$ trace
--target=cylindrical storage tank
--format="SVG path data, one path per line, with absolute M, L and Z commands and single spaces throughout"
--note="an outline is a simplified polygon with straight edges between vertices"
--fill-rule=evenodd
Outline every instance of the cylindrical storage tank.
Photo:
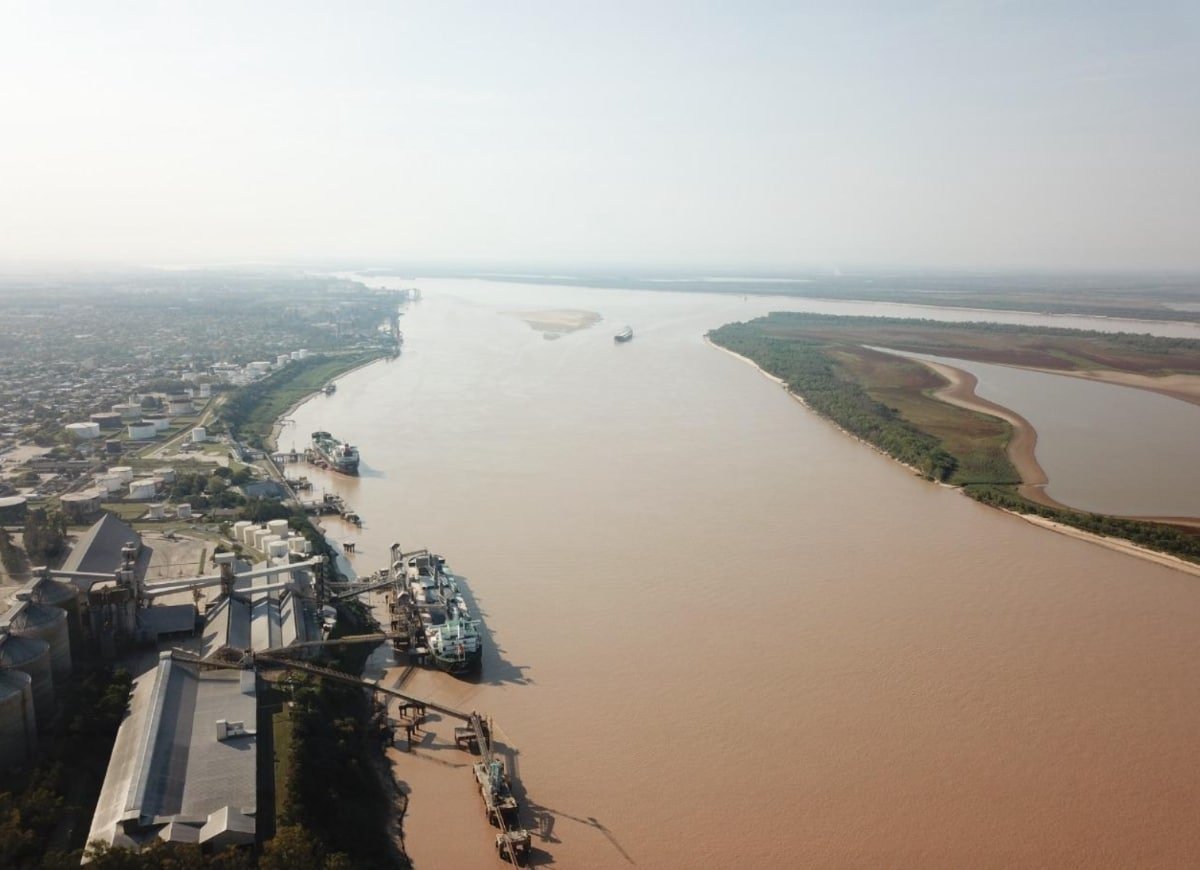
M 20 600 L 28 600 L 41 605 L 62 609 L 67 614 L 69 635 L 72 649 L 78 653 L 82 648 L 82 618 L 79 592 L 74 584 L 44 576 L 38 579 L 31 587 L 23 588 L 14 596 L 14 602 Z
M 258 527 L 253 531 L 253 542 L 252 546 L 262 552 L 265 548 L 264 540 L 272 534 L 266 526 Z
M 90 415 L 90 420 L 98 424 L 101 430 L 119 429 L 122 424 L 121 416 L 119 413 L 105 412 L 101 412 Z
M 172 467 L 164 467 L 160 468 L 154 469 L 153 474 L 154 477 L 159 478 L 165 483 L 174 483 L 176 480 L 176 470 Z
M 25 605 L 21 612 L 9 621 L 11 634 L 24 638 L 46 642 L 50 647 L 50 661 L 55 680 L 65 679 L 72 671 L 67 612 L 62 608 L 31 602 Z
M 161 520 L 165 518 L 165 506 L 161 503 L 153 503 L 148 505 L 148 519 L 153 520 Z
M 233 523 L 231 530 L 231 534 L 232 540 L 238 543 L 245 543 L 244 539 L 245 529 L 254 525 L 249 521 L 244 520 Z
M 27 511 L 27 500 L 25 496 L 13 495 L 15 496 L 0 497 L 0 524 L 16 524 L 24 521 Z
M 81 521 L 94 514 L 100 510 L 102 499 L 106 492 L 100 489 L 90 489 L 77 492 L 65 494 L 60 497 L 60 505 L 64 514 L 69 521 Z
M 54 689 L 49 644 L 43 641 L 0 632 L 0 670 L 16 670 L 26 674 L 32 679 L 31 687 L 37 723 L 43 726 L 50 722 L 54 709 Z
M 139 441 L 152 440 L 158 431 L 152 422 L 143 421 L 128 425 L 128 432 L 130 440 Z
M 180 503 L 176 508 L 176 514 L 178 518 L 183 519 L 191 518 L 192 512 L 190 503 Z
M 241 542 L 245 545 L 250 546 L 254 546 L 256 542 L 255 534 L 263 528 L 252 523 L 248 523 L 242 530 L 242 535 Z
M 270 542 L 268 548 L 267 555 L 271 558 L 287 557 L 290 552 L 288 542 L 283 539 L 278 539 Z
M 142 422 L 151 424 L 155 427 L 155 431 L 160 433 L 170 428 L 170 421 L 169 417 L 160 415 L 145 416 Z
M 140 479 L 129 483 L 129 499 L 134 500 L 149 500 L 155 497 L 157 489 L 153 479 Z
M 173 398 L 168 402 L 167 409 L 168 414 L 172 416 L 178 416 L 192 413 L 194 409 L 190 398 L 184 397 L 180 398 Z
M 276 519 L 268 521 L 267 527 L 272 534 L 280 536 L 282 538 L 287 536 L 289 528 L 289 522 L 285 519 Z
M 108 454 L 113 455 L 118 455 L 122 452 L 123 448 L 122 442 L 118 440 L 109 440 L 105 442 L 105 449 Z
M 0 768 L 7 768 L 23 764 L 32 755 L 36 745 L 36 721 L 32 690 L 32 679 L 28 674 L 17 670 L 0 670 Z
M 132 467 L 124 466 L 116 466 L 109 469 L 109 473 L 117 475 L 121 482 L 128 484 L 133 480 L 133 471 Z
M 205 427 L 196 427 L 191 430 L 191 439 L 193 443 L 204 443 L 207 439 L 207 433 Z
M 111 411 L 119 415 L 123 421 L 140 419 L 142 412 L 142 408 L 140 403 L 129 402 L 127 403 L 119 403 L 112 406 Z
M 119 492 L 125 485 L 120 475 L 108 473 L 97 476 L 95 480 L 98 488 L 109 494 Z
M 100 434 L 100 427 L 98 423 L 94 422 L 78 422 L 65 425 L 66 430 L 71 436 L 80 440 L 92 440 L 98 438 Z

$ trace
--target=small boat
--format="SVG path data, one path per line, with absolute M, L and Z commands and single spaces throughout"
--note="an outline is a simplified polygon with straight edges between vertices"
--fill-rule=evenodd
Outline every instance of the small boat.
M 330 383 L 323 388 L 323 392 L 327 395 L 331 395 L 336 392 L 336 384 Z
M 629 342 L 633 337 L 633 332 L 631 326 L 625 326 L 621 331 L 614 335 L 614 341 L 620 343 Z

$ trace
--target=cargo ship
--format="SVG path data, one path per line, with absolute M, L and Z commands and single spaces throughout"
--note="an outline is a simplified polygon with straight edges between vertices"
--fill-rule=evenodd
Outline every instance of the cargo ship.
M 425 551 L 401 555 L 393 548 L 392 578 L 407 595 L 420 620 L 420 633 L 429 661 L 440 669 L 453 674 L 478 673 L 482 663 L 482 640 L 479 621 L 472 618 L 453 576 L 446 570 L 444 558 Z
M 620 343 L 629 342 L 633 337 L 633 332 L 630 326 L 625 326 L 622 330 L 614 335 L 614 341 Z
M 359 454 L 357 448 L 347 443 L 338 440 L 328 432 L 322 431 L 313 432 L 312 439 L 314 449 L 329 465 L 333 470 L 346 474 L 357 474 L 359 465 Z

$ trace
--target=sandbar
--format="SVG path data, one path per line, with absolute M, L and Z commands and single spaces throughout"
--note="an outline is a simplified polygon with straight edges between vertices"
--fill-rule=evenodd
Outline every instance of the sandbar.
M 522 320 L 535 330 L 542 333 L 545 339 L 552 340 L 575 331 L 587 328 L 602 320 L 602 315 L 593 311 L 569 309 L 556 309 L 554 310 L 517 311 L 507 311 L 502 313 Z
M 1181 373 L 1155 376 L 1114 370 L 1068 370 L 1018 366 L 1023 369 L 1142 389 L 1194 404 L 1200 405 L 1200 375 Z

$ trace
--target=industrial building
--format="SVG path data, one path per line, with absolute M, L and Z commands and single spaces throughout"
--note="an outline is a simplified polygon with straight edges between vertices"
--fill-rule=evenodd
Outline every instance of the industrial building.
M 170 652 L 161 654 L 157 667 L 135 680 L 129 712 L 118 733 L 88 839 L 135 849 L 159 841 L 196 844 L 215 850 L 254 843 L 256 830 L 257 717 L 257 690 L 254 670 L 208 670 L 196 664 L 172 659 Z

